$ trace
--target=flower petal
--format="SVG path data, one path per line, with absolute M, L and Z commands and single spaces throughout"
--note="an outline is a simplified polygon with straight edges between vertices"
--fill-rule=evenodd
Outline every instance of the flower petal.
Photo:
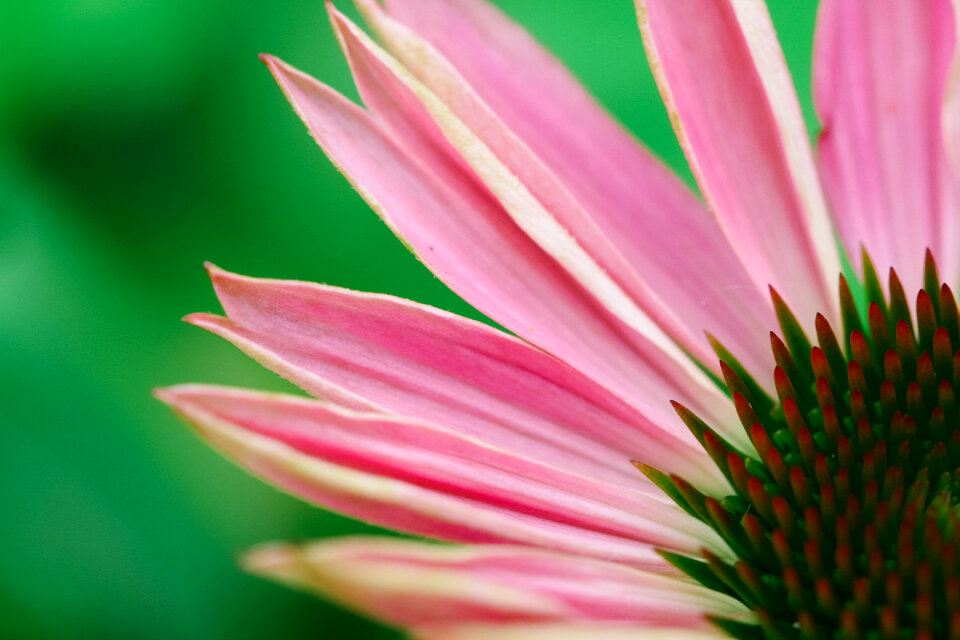
M 307 398 L 196 385 L 158 391 L 158 396 L 178 411 L 212 443 L 246 467 L 307 500 L 366 521 L 412 533 L 461 542 L 508 542 L 546 547 L 665 570 L 651 544 L 691 554 L 706 546 L 728 556 L 725 546 L 714 532 L 669 503 L 621 486 L 611 485 L 544 465 L 431 424 L 376 414 L 360 413 Z
M 273 58 L 264 57 L 283 89 L 318 141 L 388 224 L 419 252 L 419 257 L 445 282 L 477 308 L 507 328 L 557 356 L 632 403 L 661 425 L 675 419 L 665 401 L 673 398 L 685 403 L 713 424 L 728 426 L 725 434 L 749 448 L 749 440 L 742 437 L 728 400 L 692 363 L 664 356 L 660 343 L 655 345 L 614 316 L 527 236 L 480 185 L 461 168 L 421 149 L 401 148 L 388 133 L 361 110 L 325 86 Z
M 881 272 L 894 266 L 908 291 L 916 291 L 922 286 L 922 267 L 926 248 L 932 249 L 942 273 L 953 283 L 960 274 L 960 231 L 956 224 L 958 200 L 947 157 L 941 118 L 949 67 L 956 50 L 955 22 L 951 0 L 904 2 L 900 0 L 826 0 L 821 4 L 815 51 L 815 100 L 824 125 L 819 144 L 822 175 L 842 238 L 852 258 L 859 265 L 861 245 L 867 249 Z
M 497 199 L 514 222 L 586 291 L 626 326 L 643 336 L 648 359 L 657 359 L 682 372 L 692 386 L 713 387 L 683 352 L 607 272 L 629 280 L 634 290 L 646 288 L 629 270 L 579 205 L 571 198 L 562 185 L 519 140 L 497 120 L 462 82 L 447 86 L 443 95 L 434 94 L 344 16 L 331 7 L 331 17 L 351 64 L 362 96 L 377 115 L 393 122 L 392 131 L 407 149 L 421 149 L 434 166 L 456 161 L 464 164 Z M 468 116 L 478 134 L 449 107 L 448 102 L 461 105 L 460 111 Z M 699 355 L 714 360 L 704 339 L 698 335 Z M 676 318 L 670 313 L 659 319 L 667 324 L 676 324 Z M 574 229 L 588 244 L 584 247 L 569 229 Z M 593 259 L 596 255 L 606 256 L 602 265 Z M 448 148 L 446 155 L 436 150 Z
M 394 625 L 413 628 L 428 625 L 452 626 L 469 622 L 623 621 L 646 626 L 674 626 L 695 629 L 708 628 L 707 614 L 746 620 L 747 608 L 731 598 L 683 580 L 644 572 L 606 562 L 527 548 L 490 545 L 455 547 L 386 538 L 347 538 L 304 545 L 274 544 L 255 549 L 244 560 L 246 570 L 293 587 L 327 596 L 351 608 Z
M 757 290 L 715 224 L 689 191 L 612 121 L 559 65 L 523 32 L 486 3 L 472 0 L 387 3 L 387 11 L 406 19 L 405 24 L 388 16 L 374 0 L 357 2 L 370 23 L 402 65 L 470 130 L 579 244 L 663 330 L 708 367 L 717 361 L 702 332 L 707 328 L 754 370 L 773 368 L 765 335 L 775 326 L 769 305 Z M 397 137 L 409 135 L 410 117 L 395 111 L 406 106 L 388 80 L 394 61 L 387 60 L 342 16 L 334 14 L 364 102 L 382 117 Z M 430 37 L 461 64 L 457 68 L 426 38 Z M 568 118 L 560 128 L 559 118 Z M 393 78 L 403 82 L 402 73 Z
M 722 494 L 729 486 L 683 426 L 653 424 L 635 409 L 563 363 L 517 339 L 482 324 L 426 306 L 390 296 L 362 293 L 310 283 L 247 278 L 209 267 L 211 277 L 228 319 L 198 313 L 187 320 L 222 336 L 271 369 L 320 398 L 328 398 L 343 406 L 424 419 L 559 468 L 632 487 L 643 483 L 629 461 L 633 458 L 683 476 L 709 493 Z
M 816 312 L 836 316 L 835 288 L 840 266 L 829 218 L 816 173 L 799 105 L 764 0 L 637 0 L 639 19 L 653 68 L 695 174 L 722 227 L 757 283 L 776 287 L 806 327 L 813 327 Z
M 428 627 L 414 631 L 414 637 L 420 640 L 487 640 L 492 637 L 501 640 L 581 640 L 585 638 L 592 640 L 720 640 L 729 639 L 728 635 L 717 630 L 695 630 L 673 627 L 659 627 L 655 628 L 621 623 L 577 623 L 571 624 L 478 624 L 455 626 Z

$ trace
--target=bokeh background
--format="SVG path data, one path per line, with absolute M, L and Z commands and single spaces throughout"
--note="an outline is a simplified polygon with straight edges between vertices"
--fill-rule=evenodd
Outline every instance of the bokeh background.
M 224 342 L 178 321 L 186 312 L 219 310 L 202 268 L 204 259 L 249 275 L 304 279 L 405 296 L 477 317 L 409 254 L 326 161 L 255 56 L 262 50 L 278 55 L 357 98 L 319 0 L 41 0 L 0 3 L 0 530 L 0 638 L 244 639 L 261 638 L 392 638 L 400 635 L 337 608 L 240 573 L 235 559 L 241 551 L 262 541 L 375 531 L 370 527 L 321 512 L 250 477 L 209 449 L 149 395 L 152 387 L 194 380 L 288 390 L 288 386 Z M 643 56 L 631 0 L 499 0 L 501 6 L 548 44 L 628 127 L 690 180 Z M 810 56 L 816 1 L 770 2 L 811 128 Z

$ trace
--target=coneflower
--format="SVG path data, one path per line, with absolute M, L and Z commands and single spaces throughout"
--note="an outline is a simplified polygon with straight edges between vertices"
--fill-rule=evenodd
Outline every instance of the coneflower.
M 263 478 L 320 506 L 434 541 L 363 538 L 264 546 L 246 556 L 248 570 L 343 603 L 426 639 L 960 638 L 960 318 L 952 285 L 960 274 L 960 212 L 954 159 L 960 151 L 960 105 L 955 94 L 956 15 L 950 0 L 823 0 L 815 54 L 815 98 L 824 126 L 815 163 L 797 100 L 763 0 L 646 0 L 638 2 L 641 31 L 673 121 L 707 203 L 706 207 L 598 107 L 555 60 L 497 10 L 480 0 L 357 0 L 381 47 L 330 5 L 330 16 L 367 109 L 272 57 L 262 58 L 319 144 L 390 227 L 454 291 L 514 335 L 410 301 L 313 284 L 247 278 L 208 267 L 226 317 L 198 313 L 187 320 L 218 334 L 309 393 L 313 398 L 189 384 L 156 392 L 218 449 Z

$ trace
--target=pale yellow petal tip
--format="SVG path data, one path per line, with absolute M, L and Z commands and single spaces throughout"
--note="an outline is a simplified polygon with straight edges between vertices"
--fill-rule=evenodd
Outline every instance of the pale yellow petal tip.
M 235 281 L 249 279 L 249 278 L 234 272 L 223 269 L 211 262 L 204 262 L 204 268 L 215 289 L 217 288 L 218 283 L 229 281 Z
M 173 392 L 173 388 L 163 388 L 159 387 L 151 390 L 151 395 L 156 399 L 171 407 L 174 406 L 176 394 Z
M 279 58 L 271 54 L 262 53 L 258 55 L 258 59 L 264 64 L 273 76 L 279 81 L 281 77 L 287 76 L 294 71 L 289 65 Z
M 185 383 L 168 387 L 160 387 L 152 389 L 152 396 L 178 412 L 183 413 L 185 409 L 185 404 L 189 403 L 187 396 L 207 388 L 205 385 Z
M 242 570 L 250 574 L 268 577 L 286 573 L 291 567 L 299 562 L 302 554 L 298 546 L 289 543 L 275 542 L 258 546 L 242 554 L 239 559 L 239 564 Z
M 211 320 L 218 317 L 205 312 L 195 312 L 186 315 L 181 318 L 181 322 L 202 328 L 208 328 L 211 324 Z

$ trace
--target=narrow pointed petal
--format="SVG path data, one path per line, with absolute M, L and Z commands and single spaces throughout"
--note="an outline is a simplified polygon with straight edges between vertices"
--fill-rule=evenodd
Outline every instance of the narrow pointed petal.
M 744 618 L 747 609 L 733 599 L 682 580 L 649 573 L 605 562 L 528 548 L 491 545 L 456 547 L 384 538 L 349 538 L 305 545 L 273 544 L 248 553 L 243 566 L 249 571 L 299 589 L 317 593 L 395 626 L 410 627 L 433 625 L 453 626 L 469 622 L 504 623 L 562 621 L 620 621 L 651 626 L 670 625 L 697 629 L 708 627 L 707 614 Z
M 603 113 L 556 62 L 527 37 L 527 46 L 516 46 L 517 27 L 482 1 L 389 3 L 386 10 L 405 16 L 411 29 L 384 12 L 374 0 L 358 2 L 370 24 L 403 66 L 401 73 L 393 71 L 399 63 L 388 58 L 340 14 L 333 13 L 363 101 L 386 121 L 399 138 L 411 135 L 407 101 L 396 96 L 413 83 L 404 81 L 406 71 L 424 85 L 495 157 L 582 248 L 586 258 L 596 262 L 638 307 L 683 347 L 707 366 L 716 367 L 716 359 L 702 331 L 707 328 L 742 355 L 747 367 L 762 371 L 772 366 L 768 349 L 761 338 L 774 324 L 767 305 L 711 219 L 692 195 Z M 566 78 L 566 90 L 552 85 L 535 95 L 537 82 L 519 91 L 516 74 Z M 589 133 L 592 125 L 606 133 L 586 144 L 582 154 L 560 154 L 556 146 Z M 585 175 L 611 163 L 610 153 L 636 157 L 583 185 Z M 504 31 L 484 48 L 517 57 L 501 67 L 494 61 L 501 58 L 478 53 L 485 36 L 494 37 L 498 24 Z M 440 40 L 466 68 L 458 68 L 418 32 L 421 26 Z M 541 130 L 561 114 L 564 105 L 571 105 L 570 121 L 577 127 L 564 126 L 562 132 Z M 449 139 L 469 161 L 468 140 L 455 135 Z M 629 195 L 616 196 L 610 181 L 622 190 L 629 181 Z M 489 90 L 493 103 L 486 100 L 474 81 Z M 557 246 L 556 255 L 571 257 L 574 253 Z M 496 86 L 509 93 L 512 100 L 491 91 Z M 690 256 L 690 260 L 676 261 L 676 255 Z
M 708 492 L 721 495 L 728 486 L 700 447 L 690 444 L 691 436 L 681 425 L 658 426 L 623 401 L 568 366 L 521 341 L 485 325 L 426 306 L 390 296 L 362 293 L 308 283 L 247 278 L 210 267 L 212 281 L 228 318 L 199 314 L 187 320 L 226 338 L 260 362 L 317 397 L 327 398 L 343 406 L 423 419 L 560 468 L 634 488 L 643 484 L 628 460 L 637 459 L 681 475 Z
M 691 362 L 665 356 L 661 348 L 616 317 L 527 236 L 485 189 L 459 167 L 399 144 L 361 109 L 323 85 L 275 59 L 265 57 L 268 66 L 319 143 L 390 226 L 416 250 L 420 258 L 457 293 L 499 323 L 574 366 L 636 406 L 660 424 L 674 419 L 664 404 L 664 398 L 681 398 L 714 424 L 727 425 L 732 439 L 740 436 L 728 401 Z
M 880 270 L 895 267 L 908 291 L 920 289 L 925 250 L 929 247 L 950 283 L 960 275 L 960 238 L 956 224 L 958 202 L 954 176 L 949 168 L 942 121 L 946 82 L 956 43 L 954 14 L 950 0 L 903 2 L 899 0 L 826 0 L 821 4 L 815 51 L 815 101 L 824 126 L 819 143 L 822 175 L 840 233 L 851 257 L 859 264 L 862 244 Z
M 694 630 L 681 627 L 650 627 L 620 623 L 558 624 L 518 624 L 498 625 L 480 624 L 433 628 L 426 628 L 414 631 L 414 637 L 420 640 L 487 640 L 492 637 L 501 640 L 582 640 L 586 638 L 593 640 L 720 640 L 729 639 L 728 635 L 717 630 L 701 629 Z
M 835 317 L 834 289 L 840 266 L 830 221 L 816 173 L 799 105 L 765 3 L 761 0 L 637 0 L 638 13 L 651 64 L 677 128 L 677 132 L 704 193 L 725 232 L 757 283 L 791 293 L 787 301 L 810 330 L 818 311 Z
M 635 565 L 663 568 L 650 545 L 691 553 L 706 545 L 724 552 L 724 545 L 712 531 L 674 506 L 648 495 L 553 468 L 428 423 L 356 412 L 306 398 L 196 385 L 163 390 L 157 393 L 216 446 L 245 467 L 311 502 L 376 524 L 411 533 L 459 542 L 496 541 L 554 548 L 578 554 L 609 558 Z
M 438 162 L 461 160 L 497 199 L 511 218 L 585 290 L 627 326 L 639 333 L 659 351 L 659 357 L 673 360 L 682 367 L 693 368 L 690 360 L 612 276 L 617 276 L 642 297 L 649 297 L 646 289 L 559 181 L 540 162 L 476 97 L 462 81 L 447 84 L 443 94 L 434 94 L 342 14 L 331 8 L 331 17 L 352 66 L 361 94 L 368 106 L 387 106 L 373 111 L 395 121 L 392 132 L 408 148 L 413 148 L 423 137 L 431 140 L 430 150 L 446 146 L 450 152 Z M 693 345 L 699 355 L 714 359 L 704 339 Z M 665 308 L 661 319 L 665 325 L 677 325 L 677 319 Z M 449 107 L 451 103 L 459 104 L 463 119 Z M 413 133 L 411 123 L 419 123 L 421 129 Z
M 960 195 L 960 46 L 955 45 L 953 57 L 946 84 L 942 118 L 947 157 L 954 180 L 954 190 Z M 954 33 L 954 38 L 957 39 L 957 32 L 960 28 L 960 2 L 956 0 L 951 0 L 954 13 L 953 19 Z M 946 274 L 949 279 L 950 274 Z

